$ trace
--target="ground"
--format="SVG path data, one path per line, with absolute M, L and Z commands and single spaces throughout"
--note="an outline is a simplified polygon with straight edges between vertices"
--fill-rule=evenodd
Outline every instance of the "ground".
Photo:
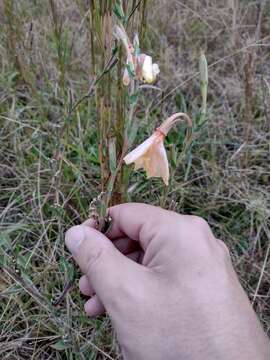
M 108 318 L 88 319 L 83 312 L 83 299 L 76 286 L 57 307 L 50 301 L 61 292 L 64 283 L 70 274 L 68 254 L 64 244 L 64 233 L 73 224 L 78 224 L 89 216 L 89 203 L 100 193 L 100 170 L 98 152 L 97 118 L 94 98 L 86 99 L 74 112 L 68 124 L 63 123 L 67 102 L 77 100 L 88 91 L 91 71 L 89 32 L 87 26 L 87 0 L 34 1 L 22 0 L 16 3 L 11 0 L 2 0 L 0 4 L 0 185 L 0 265 L 0 359 L 119 359 L 120 352 Z M 191 147 L 185 153 L 181 128 L 174 130 L 166 141 L 171 167 L 171 180 L 167 191 L 159 179 L 147 180 L 143 171 L 131 172 L 128 195 L 129 200 L 159 205 L 182 213 L 199 215 L 208 221 L 215 235 L 226 243 L 230 250 L 234 266 L 266 332 L 270 332 L 270 110 L 270 4 L 266 1 L 233 0 L 177 1 L 156 0 L 148 2 L 147 28 L 143 45 L 159 64 L 161 72 L 156 84 L 163 92 L 149 91 L 142 102 L 139 117 L 138 145 L 167 116 L 176 111 L 187 111 L 194 120 L 199 112 L 201 100 L 198 66 L 201 49 L 205 52 L 209 66 L 209 84 L 207 122 L 196 133 Z

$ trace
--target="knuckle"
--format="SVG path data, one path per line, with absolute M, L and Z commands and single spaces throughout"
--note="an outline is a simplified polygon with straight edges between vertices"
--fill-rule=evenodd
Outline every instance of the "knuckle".
M 191 218 L 191 224 L 193 227 L 198 229 L 202 231 L 208 230 L 209 232 L 209 228 L 210 229 L 208 224 L 206 220 L 198 216 L 196 216 L 192 215 Z

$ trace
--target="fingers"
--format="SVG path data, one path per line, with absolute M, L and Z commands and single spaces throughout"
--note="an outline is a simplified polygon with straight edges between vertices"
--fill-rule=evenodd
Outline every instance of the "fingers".
M 94 218 L 90 218 L 88 219 L 81 224 L 84 225 L 94 228 L 95 228 L 96 224 L 96 220 Z
M 89 296 L 89 297 L 95 294 L 95 290 L 93 288 L 90 284 L 88 279 L 86 275 L 84 275 L 80 278 L 79 283 L 79 288 L 83 295 Z
M 154 235 L 154 231 L 158 225 L 165 222 L 168 215 L 167 214 L 168 212 L 158 207 L 137 203 L 131 203 L 127 204 L 123 204 L 115 206 L 109 209 L 109 213 L 113 220 L 112 227 L 107 236 L 111 239 L 115 239 L 120 237 L 124 237 L 126 236 L 133 240 L 139 241 L 141 246 L 145 250 L 149 242 Z
M 84 308 L 87 315 L 93 317 L 98 316 L 102 314 L 106 311 L 105 308 L 95 293 L 95 292 L 88 279 L 87 276 L 84 275 L 80 278 L 79 283 L 79 287 L 81 292 L 85 295 L 91 297 L 85 304 Z M 139 262 L 142 257 L 143 253 L 142 251 L 136 251 L 127 255 L 130 259 L 134 261 Z
M 82 275 L 79 281 L 79 288 L 83 295 L 88 296 L 92 296 L 95 294 L 95 290 L 94 289 L 91 285 L 86 275 Z M 128 258 L 136 262 L 141 263 L 143 255 L 143 252 L 140 250 L 136 251 L 135 251 L 127 255 Z
M 141 263 L 141 261 L 143 254 L 142 250 L 140 248 L 138 243 L 126 238 L 122 238 L 124 239 L 119 239 L 114 241 L 113 243 L 116 248 L 130 259 L 136 262 Z M 79 283 L 79 288 L 82 293 L 83 294 L 87 296 L 91 296 L 95 294 L 95 291 L 89 282 L 89 281 L 86 275 L 84 275 L 80 278 Z
M 131 203 L 127 204 L 123 204 L 115 206 L 109 209 L 109 213 L 113 220 L 111 230 L 105 235 L 112 240 L 115 240 L 119 238 L 129 238 L 138 241 L 145 250 L 148 243 L 148 237 L 142 236 L 145 234 L 149 234 L 149 229 L 153 228 L 162 221 L 166 221 L 167 211 L 161 209 L 161 208 L 149 205 L 137 203 Z M 88 219 L 82 224 L 95 229 L 96 221 L 93 219 Z M 135 251 L 136 244 L 135 246 L 130 240 L 128 244 L 121 244 L 118 249 L 123 253 L 121 245 L 125 247 L 131 247 L 131 251 Z
M 103 314 L 105 311 L 105 309 L 101 302 L 96 295 L 95 295 L 86 302 L 84 306 L 85 311 L 87 315 L 93 317 Z
M 127 237 L 122 237 L 113 241 L 114 246 L 118 249 L 121 253 L 126 254 L 130 253 L 139 249 L 140 247 L 138 243 L 136 242 L 135 242 Z M 82 223 L 85 225 L 95 229 L 96 221 L 93 219 L 91 218 Z
M 110 240 L 98 231 L 88 226 L 82 225 L 71 227 L 66 234 L 65 241 L 75 260 L 80 267 L 82 271 L 87 277 L 91 286 L 95 291 L 99 298 L 106 308 L 115 303 L 119 296 L 121 297 L 121 290 L 124 292 L 127 287 L 138 280 L 144 271 L 144 268 L 129 259 L 118 251 Z
M 130 239 L 126 238 L 121 238 L 114 241 L 113 240 L 113 244 L 122 254 L 127 255 L 133 252 L 141 249 L 139 243 Z
M 87 315 L 91 317 L 95 317 L 101 315 L 106 312 L 105 308 L 102 304 L 97 295 L 96 296 L 93 288 L 92 288 L 90 283 L 85 275 L 84 275 L 80 278 L 79 285 L 80 290 L 84 295 L 88 296 L 92 296 L 85 304 L 84 308 Z M 138 262 L 144 253 L 141 251 L 136 251 L 128 255 L 129 258 L 134 261 Z
M 133 261 L 141 264 L 144 252 L 143 254 L 143 251 L 139 250 L 137 251 L 135 251 L 127 255 L 127 256 L 130 260 L 134 260 Z

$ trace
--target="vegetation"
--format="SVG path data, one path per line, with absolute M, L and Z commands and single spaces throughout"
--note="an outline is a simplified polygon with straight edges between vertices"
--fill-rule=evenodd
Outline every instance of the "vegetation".
M 235 0 L 221 1 L 173 0 L 124 0 L 122 9 L 120 1 L 72 0 L 1 0 L 0 5 L 0 235 L 0 359 L 118 359 L 120 352 L 108 318 L 88 319 L 83 311 L 84 300 L 75 286 L 56 307 L 51 301 L 61 293 L 67 280 L 78 276 L 64 245 L 64 233 L 71 225 L 80 223 L 89 217 L 97 197 L 102 198 L 102 208 L 123 201 L 145 202 L 187 214 L 191 213 L 204 217 L 210 224 L 216 236 L 224 240 L 230 249 L 236 271 L 266 331 L 270 332 L 270 64 L 270 5 L 268 1 Z M 147 179 L 144 171 L 134 171 L 121 163 L 125 154 L 148 137 L 167 117 L 176 112 L 186 112 L 193 120 L 192 137 L 187 137 L 185 126 L 173 128 L 165 139 L 171 174 L 168 188 L 159 178 Z M 138 31 L 141 50 L 152 57 L 161 70 L 156 83 L 152 85 L 132 81 L 132 86 L 125 87 L 122 80 L 126 59 L 125 49 L 112 33 L 114 24 L 123 24 L 131 40 Z M 209 77 L 206 112 L 200 91 L 206 86 L 200 82 L 199 63 L 201 51 L 207 56 Z M 105 200 L 99 195 L 105 192 Z

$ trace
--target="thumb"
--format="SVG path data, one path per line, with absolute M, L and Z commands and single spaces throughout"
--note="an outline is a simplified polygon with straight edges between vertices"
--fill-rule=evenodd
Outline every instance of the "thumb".
M 65 238 L 66 245 L 72 254 L 75 260 L 84 274 L 85 274 L 100 300 L 106 308 L 118 298 L 121 292 L 126 290 L 130 283 L 135 282 L 138 277 L 138 271 L 141 270 L 141 266 L 132 261 L 120 253 L 109 239 L 97 230 L 85 225 L 79 225 L 73 227 L 67 231 Z

